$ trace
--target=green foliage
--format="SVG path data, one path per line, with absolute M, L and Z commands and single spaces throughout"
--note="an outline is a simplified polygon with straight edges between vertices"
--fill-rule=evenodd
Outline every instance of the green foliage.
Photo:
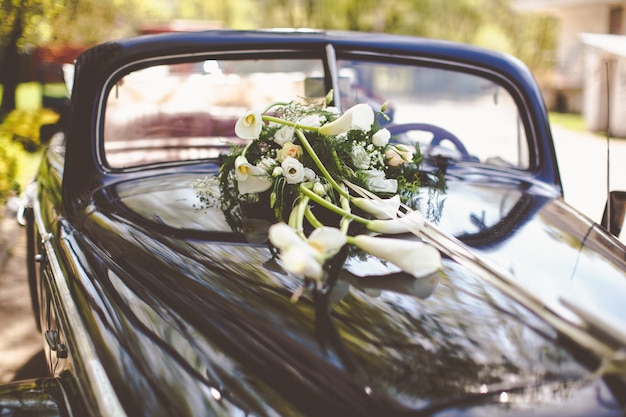
M 24 185 L 30 178 L 39 158 L 37 152 L 41 146 L 39 142 L 39 129 L 41 125 L 53 123 L 59 118 L 55 112 L 46 109 L 26 110 L 18 109 L 9 114 L 0 127 L 0 204 L 4 204 L 7 198 L 20 192 Z
M 7 198 L 19 192 L 20 188 L 17 178 L 18 174 L 18 159 L 19 147 L 14 143 L 5 135 L 0 134 L 0 204 L 4 204 Z
M 0 39 L 6 39 L 18 15 L 24 16 L 25 28 L 20 45 L 78 44 L 89 45 L 135 34 L 143 28 L 177 20 L 198 21 L 205 27 L 223 27 L 241 29 L 272 27 L 299 27 L 396 33 L 459 41 L 494 48 L 517 56 L 532 69 L 544 67 L 551 63 L 555 42 L 556 23 L 553 19 L 532 15 L 523 15 L 513 11 L 509 0 L 390 0 L 384 3 L 374 0 L 246 0 L 211 2 L 200 0 L 183 0 L 176 2 L 165 0 L 115 0 L 104 2 L 97 0 L 0 0 L 2 7 L 0 13 L 3 23 L 0 29 Z
M 550 124 L 560 126 L 572 131 L 585 132 L 587 131 L 584 120 L 582 115 L 578 114 L 564 113 L 551 112 L 549 115 Z
M 39 141 L 39 131 L 41 126 L 47 124 L 51 124 L 57 121 L 59 116 L 53 111 L 48 109 L 26 110 L 17 109 L 10 113 L 6 118 L 0 128 L 0 136 L 7 138 L 21 145 L 24 151 L 32 153 L 40 149 L 41 145 Z

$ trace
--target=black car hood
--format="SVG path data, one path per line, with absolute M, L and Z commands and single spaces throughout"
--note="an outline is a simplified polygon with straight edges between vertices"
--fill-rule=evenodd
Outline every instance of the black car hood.
M 624 396 L 622 378 L 596 379 L 590 376 L 599 360 L 550 326 L 536 314 L 445 256 L 441 273 L 421 279 L 405 276 L 384 263 L 350 253 L 343 271 L 327 293 L 307 292 L 295 303 L 290 298 L 303 282 L 284 272 L 262 238 L 265 223 L 257 219 L 242 229 L 254 233 L 235 233 L 217 206 L 202 206 L 192 182 L 202 175 L 191 173 L 124 181 L 96 191 L 78 233 L 68 235 L 92 281 L 84 286 L 93 288 L 87 298 L 94 313 L 87 321 L 101 337 L 98 350 L 129 415 L 405 415 L 440 412 L 444 415 L 471 415 L 478 406 L 488 415 L 521 415 L 530 407 L 551 416 L 553 412 L 577 415 L 621 413 L 612 397 Z M 450 180 L 446 194 L 423 194 L 423 204 L 433 221 L 485 258 L 507 271 L 527 289 L 540 292 L 547 308 L 568 314 L 563 299 L 584 309 L 603 299 L 591 312 L 610 326 L 618 326 L 623 318 L 616 294 L 625 294 L 624 259 L 615 259 L 603 233 L 545 189 L 505 178 L 496 187 L 476 177 L 461 184 Z

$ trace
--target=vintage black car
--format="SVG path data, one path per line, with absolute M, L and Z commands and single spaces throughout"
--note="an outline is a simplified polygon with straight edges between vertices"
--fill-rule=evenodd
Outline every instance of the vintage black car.
M 514 58 L 467 45 L 392 35 L 294 30 L 266 30 L 160 34 L 112 42 L 92 48 L 77 59 L 69 110 L 50 141 L 24 213 L 28 240 L 28 265 L 34 305 L 51 376 L 0 387 L 0 415 L 152 416 L 623 416 L 626 405 L 626 248 L 614 235 L 564 203 L 550 127 L 541 94 L 529 71 Z M 344 248 L 323 265 L 323 278 L 313 282 L 290 271 L 267 235 L 275 211 L 263 209 L 263 198 L 253 193 L 245 210 L 238 210 L 219 197 L 229 188 L 215 181 L 233 149 L 247 142 L 235 134 L 235 124 L 250 109 L 260 109 L 272 102 L 290 103 L 295 97 L 325 103 L 340 113 L 362 102 L 377 111 L 376 126 L 391 133 L 391 142 L 420 147 L 419 185 L 410 199 L 427 220 L 420 232 L 395 235 L 391 239 L 426 242 L 441 255 L 441 267 L 426 276 L 415 276 L 384 260 Z M 619 204 L 608 212 L 605 224 L 621 226 Z

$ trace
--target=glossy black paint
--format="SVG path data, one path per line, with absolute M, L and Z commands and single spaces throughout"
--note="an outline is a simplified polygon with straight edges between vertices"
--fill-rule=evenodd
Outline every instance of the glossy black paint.
M 528 415 L 623 416 L 626 392 L 624 374 L 594 374 L 602 358 L 553 326 L 544 313 L 568 317 L 562 299 L 584 307 L 594 305 L 611 326 L 623 319 L 621 301 L 626 280 L 624 246 L 599 227 L 563 203 L 553 146 L 541 96 L 529 73 L 517 61 L 475 48 L 443 42 L 364 34 L 209 32 L 138 38 L 97 47 L 79 58 L 65 146 L 51 144 L 38 177 L 38 194 L 34 206 L 38 251 L 50 258 L 37 269 L 36 280 L 42 331 L 57 329 L 70 354 L 66 360 L 50 349 L 52 373 L 77 415 L 285 415 L 362 416 L 413 415 L 460 416 L 468 415 L 507 416 Z M 192 180 L 218 172 L 218 164 L 208 163 L 127 173 L 105 172 L 97 162 L 96 136 L 97 98 L 103 83 L 119 68 L 141 59 L 211 50 L 235 51 L 253 48 L 319 52 L 331 42 L 339 55 L 352 51 L 408 56 L 480 67 L 506 78 L 521 91 L 527 113 L 525 121 L 535 141 L 533 169 L 528 173 L 447 165 L 448 190 L 433 220 L 478 255 L 511 273 L 515 280 L 543 303 L 546 311 L 521 303 L 454 260 L 454 250 L 445 251 L 442 273 L 418 281 L 389 269 L 388 277 L 359 277 L 364 261 L 350 252 L 325 291 L 307 293 L 295 304 L 289 300 L 302 281 L 282 272 L 266 244 L 248 244 L 244 236 L 233 232 L 220 210 L 197 211 Z M 589 321 L 587 329 L 606 342 L 606 328 L 594 329 Z M 486 223 L 485 213 L 500 220 Z

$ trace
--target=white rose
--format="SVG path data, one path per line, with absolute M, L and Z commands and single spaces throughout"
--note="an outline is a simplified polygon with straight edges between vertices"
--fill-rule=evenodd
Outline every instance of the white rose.
M 298 120 L 297 124 L 300 125 L 310 127 L 317 127 L 321 126 L 321 120 L 319 115 L 317 114 L 312 114 L 306 116 L 299 120 Z
M 305 169 L 302 163 L 296 159 L 291 157 L 286 157 L 281 164 L 283 170 L 283 174 L 287 182 L 291 184 L 297 184 L 303 182 L 305 178 Z
M 397 180 L 393 179 L 387 179 L 384 172 L 379 170 L 367 170 L 363 172 L 367 175 L 366 184 L 370 191 L 376 192 L 391 193 L 395 194 L 397 191 Z
M 274 142 L 282 146 L 283 145 L 288 142 L 293 142 L 295 132 L 295 128 L 291 126 L 284 126 L 277 130 L 274 136 Z
M 357 169 L 366 169 L 370 167 L 371 159 L 369 153 L 365 150 L 363 146 L 358 145 L 353 147 L 352 152 L 352 161 L 354 165 Z
M 388 129 L 384 128 L 376 132 L 372 137 L 372 143 L 376 146 L 382 147 L 383 146 L 387 145 L 391 136 L 391 135 Z
M 309 168 L 304 168 L 304 176 L 305 180 L 310 181 L 314 181 L 317 176 L 314 170 L 313 170 Z

